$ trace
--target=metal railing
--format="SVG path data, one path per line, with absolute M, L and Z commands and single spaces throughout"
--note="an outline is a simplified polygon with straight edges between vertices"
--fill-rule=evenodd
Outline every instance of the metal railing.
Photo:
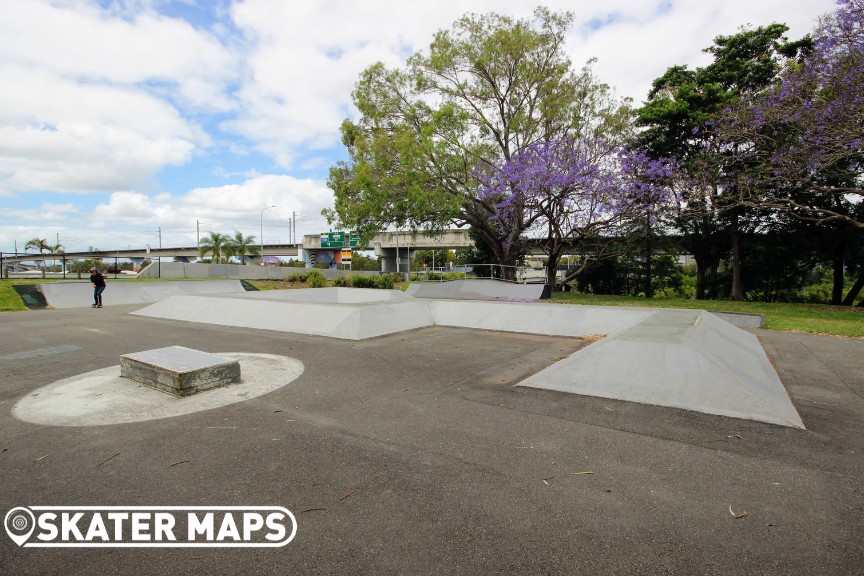
M 432 268 L 424 268 L 410 272 L 409 276 L 410 280 L 418 282 L 443 282 L 461 279 L 490 279 L 505 282 L 521 284 L 529 283 L 529 276 L 533 276 L 532 269 L 524 267 L 495 264 L 471 264 L 456 267 L 460 269 L 440 267 Z M 538 283 L 545 281 L 545 271 L 543 276 L 537 279 Z

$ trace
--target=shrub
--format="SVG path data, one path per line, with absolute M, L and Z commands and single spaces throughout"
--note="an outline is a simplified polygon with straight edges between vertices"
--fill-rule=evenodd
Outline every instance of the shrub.
M 347 276 L 338 276 L 333 282 L 334 287 L 351 287 L 353 286 L 351 277 Z
M 353 274 L 350 278 L 352 286 L 356 288 L 376 288 L 375 277 L 373 276 L 369 276 L 357 274 Z
M 313 269 L 306 274 L 306 282 L 309 287 L 314 288 L 318 288 L 325 287 L 327 283 L 326 279 L 322 272 Z
M 295 273 L 285 278 L 289 282 L 296 282 L 305 283 L 307 280 L 308 273 L 304 272 L 299 273 Z
M 382 289 L 393 289 L 394 285 L 394 279 L 391 274 L 386 274 L 381 276 L 374 278 L 375 283 L 375 287 Z

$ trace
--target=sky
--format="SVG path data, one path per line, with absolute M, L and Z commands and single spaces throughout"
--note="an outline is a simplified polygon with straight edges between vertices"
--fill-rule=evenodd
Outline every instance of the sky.
M 495 12 L 519 18 L 529 17 L 536 4 L 522 0 L 327 0 L 0 0 L 0 252 L 22 251 L 27 240 L 40 237 L 71 252 L 94 248 L 105 250 L 146 246 L 190 246 L 211 231 L 232 235 L 237 231 L 268 243 L 289 242 L 292 215 L 296 216 L 296 238 L 330 229 L 320 212 L 334 202 L 326 183 L 329 166 L 348 157 L 338 134 L 343 119 L 356 117 L 350 94 L 363 69 L 379 61 L 396 68 L 412 53 L 427 49 L 435 31 L 448 28 L 463 14 Z M 639 105 L 646 96 L 652 81 L 672 65 L 704 66 L 711 61 L 702 51 L 718 35 L 735 34 L 741 25 L 788 24 L 790 40 L 810 32 L 819 16 L 833 10 L 833 0 L 548 0 L 542 5 L 576 14 L 568 39 L 568 52 L 576 69 L 593 57 L 596 76 Z

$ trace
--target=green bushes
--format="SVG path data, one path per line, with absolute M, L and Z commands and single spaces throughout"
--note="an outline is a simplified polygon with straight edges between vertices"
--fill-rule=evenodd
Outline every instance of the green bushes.
M 323 273 L 318 270 L 312 269 L 306 275 L 306 284 L 311 288 L 319 288 L 327 286 L 327 281 Z
M 264 289 L 296 288 L 296 284 L 304 284 L 310 288 L 323 288 L 329 283 L 321 270 L 307 269 L 302 272 L 298 272 L 287 277 L 283 280 L 257 280 L 252 283 L 258 287 L 265 286 Z M 349 276 L 340 276 L 328 284 L 339 288 L 379 288 L 391 290 L 399 279 L 399 274 L 383 274 L 379 276 L 368 276 L 364 274 L 353 274 Z M 286 282 L 292 286 L 285 286 Z
M 333 285 L 337 287 L 369 288 L 378 289 L 393 289 L 395 282 L 400 278 L 395 274 L 386 274 L 378 276 L 354 274 L 350 276 L 341 276 L 334 281 Z
M 419 273 L 411 273 L 411 280 L 418 281 L 445 281 L 463 279 L 467 276 L 462 272 L 423 272 Z
M 349 277 L 351 287 L 358 288 L 376 288 L 378 287 L 376 283 L 377 278 L 373 276 L 355 274 Z

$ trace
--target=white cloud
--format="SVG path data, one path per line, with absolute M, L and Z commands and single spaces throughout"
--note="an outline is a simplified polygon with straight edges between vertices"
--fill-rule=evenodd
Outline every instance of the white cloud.
M 619 95 L 632 97 L 637 105 L 644 100 L 653 80 L 663 74 L 668 67 L 680 64 L 692 67 L 708 65 L 712 58 L 701 50 L 711 45 L 715 36 L 735 34 L 742 25 L 760 26 L 778 22 L 790 25 L 789 39 L 797 39 L 811 31 L 818 16 L 833 9 L 834 0 L 811 0 L 797 3 L 793 11 L 787 2 L 779 0 L 731 0 L 724 2 L 706 2 L 682 1 L 670 2 L 668 8 L 661 11 L 652 9 L 635 16 L 629 6 L 633 3 L 620 0 L 604 3 L 610 11 L 618 11 L 631 16 L 592 32 L 577 29 L 569 40 L 574 64 L 580 64 L 591 57 L 599 58 L 595 68 L 600 79 L 616 87 Z M 643 2 L 644 6 L 655 6 Z
M 0 246 L 11 246 L 14 238 L 63 234 L 64 214 L 88 222 L 95 238 L 73 233 L 79 242 L 116 246 L 149 242 L 160 225 L 175 244 L 194 238 L 196 219 L 231 233 L 235 224 L 256 235 L 262 206 L 277 204 L 264 214 L 276 233 L 294 210 L 308 219 L 300 221 L 310 234 L 327 228 L 319 212 L 333 200 L 323 181 L 261 174 L 268 169 L 249 151 L 254 148 L 272 159 L 285 170 L 324 170 L 339 143 L 338 126 L 352 112 L 351 92 L 362 70 L 378 60 L 399 67 L 412 52 L 427 48 L 437 30 L 448 28 L 464 13 L 498 12 L 519 18 L 530 16 L 535 4 L 517 0 L 442 0 L 438 2 L 239 0 L 231 4 L 189 0 L 197 11 L 211 11 L 209 17 L 193 24 L 158 13 L 173 6 L 164 0 L 116 0 L 106 9 L 95 0 L 2 0 L 0 16 L 0 198 L 33 198 L 15 213 L 0 206 Z M 595 56 L 597 77 L 640 102 L 654 80 L 673 64 L 704 65 L 710 58 L 700 52 L 719 34 L 733 34 L 742 24 L 764 25 L 776 20 L 790 24 L 791 39 L 810 31 L 817 16 L 834 8 L 833 0 L 703 0 L 581 0 L 549 0 L 542 3 L 554 10 L 574 10 L 576 21 L 567 44 L 575 67 Z M 157 176 L 166 166 L 187 166 L 210 152 L 234 154 L 236 161 L 222 170 L 205 161 L 206 182 L 214 175 L 243 181 L 223 187 L 180 189 L 166 182 L 173 194 L 147 194 L 148 189 L 158 191 Z M 106 200 L 88 217 L 81 197 L 71 200 L 78 213 L 44 205 L 43 193 L 102 193 Z M 184 181 L 195 183 L 195 174 L 183 173 Z
M 433 3 L 332 1 L 328 2 L 284 2 L 280 0 L 246 0 L 233 5 L 232 17 L 252 45 L 248 58 L 249 77 L 237 94 L 242 112 L 222 126 L 256 143 L 258 148 L 286 168 L 294 167 L 299 152 L 338 144 L 338 127 L 351 109 L 350 94 L 362 70 L 379 60 L 391 66 L 403 66 L 406 55 L 427 48 L 437 30 L 447 28 L 466 12 L 482 13 L 493 11 L 518 17 L 528 17 L 534 7 L 518 0 L 490 1 L 441 1 Z M 782 0 L 710 2 L 680 1 L 633 2 L 629 0 L 574 3 L 562 0 L 543 2 L 553 10 L 574 10 L 575 22 L 568 45 L 576 68 L 594 56 L 600 59 L 595 68 L 601 80 L 616 87 L 618 95 L 633 97 L 637 104 L 645 97 L 653 79 L 675 64 L 701 65 L 708 62 L 701 52 L 717 34 L 733 34 L 742 24 L 764 25 L 776 20 L 790 22 L 795 38 L 809 31 L 816 16 L 832 8 L 832 0 L 808 0 L 809 9 L 799 5 L 791 12 Z M 590 24 L 595 21 L 607 23 L 595 30 Z
M 188 161 L 192 153 L 209 145 L 210 137 L 197 123 L 195 114 L 228 110 L 233 106 L 225 87 L 236 78 L 236 57 L 210 33 L 198 31 L 187 23 L 145 11 L 129 21 L 108 15 L 90 2 L 53 3 L 29 0 L 5 0 L 0 11 L 0 143 L 0 196 L 29 191 L 94 192 L 135 187 L 167 165 L 180 165 Z
M 266 238 L 288 241 L 289 221 L 295 213 L 301 218 L 297 227 L 299 240 L 301 234 L 319 232 L 327 227 L 320 213 L 323 208 L 332 206 L 332 195 L 324 182 L 310 179 L 299 179 L 289 176 L 266 175 L 253 177 L 239 184 L 194 189 L 184 194 L 174 195 L 165 193 L 152 196 L 130 191 L 112 193 L 108 201 L 95 207 L 88 220 L 98 227 L 111 226 L 152 232 L 161 227 L 165 244 L 194 244 L 199 222 L 202 235 L 211 230 L 223 233 L 241 232 L 245 234 L 259 236 L 263 218 Z M 139 244 L 143 243 L 140 231 L 135 237 Z M 268 206 L 276 206 L 265 211 L 262 217 L 262 210 Z
M 198 30 L 183 20 L 169 18 L 150 11 L 141 12 L 128 20 L 110 15 L 92 2 L 53 3 L 39 0 L 3 0 L 3 17 L 0 21 L 0 60 L 18 62 L 62 76 L 97 82 L 119 83 L 133 85 L 144 82 L 169 84 L 173 94 L 186 104 L 209 110 L 229 110 L 233 105 L 223 92 L 225 83 L 236 76 L 236 54 L 226 49 L 212 33 Z

